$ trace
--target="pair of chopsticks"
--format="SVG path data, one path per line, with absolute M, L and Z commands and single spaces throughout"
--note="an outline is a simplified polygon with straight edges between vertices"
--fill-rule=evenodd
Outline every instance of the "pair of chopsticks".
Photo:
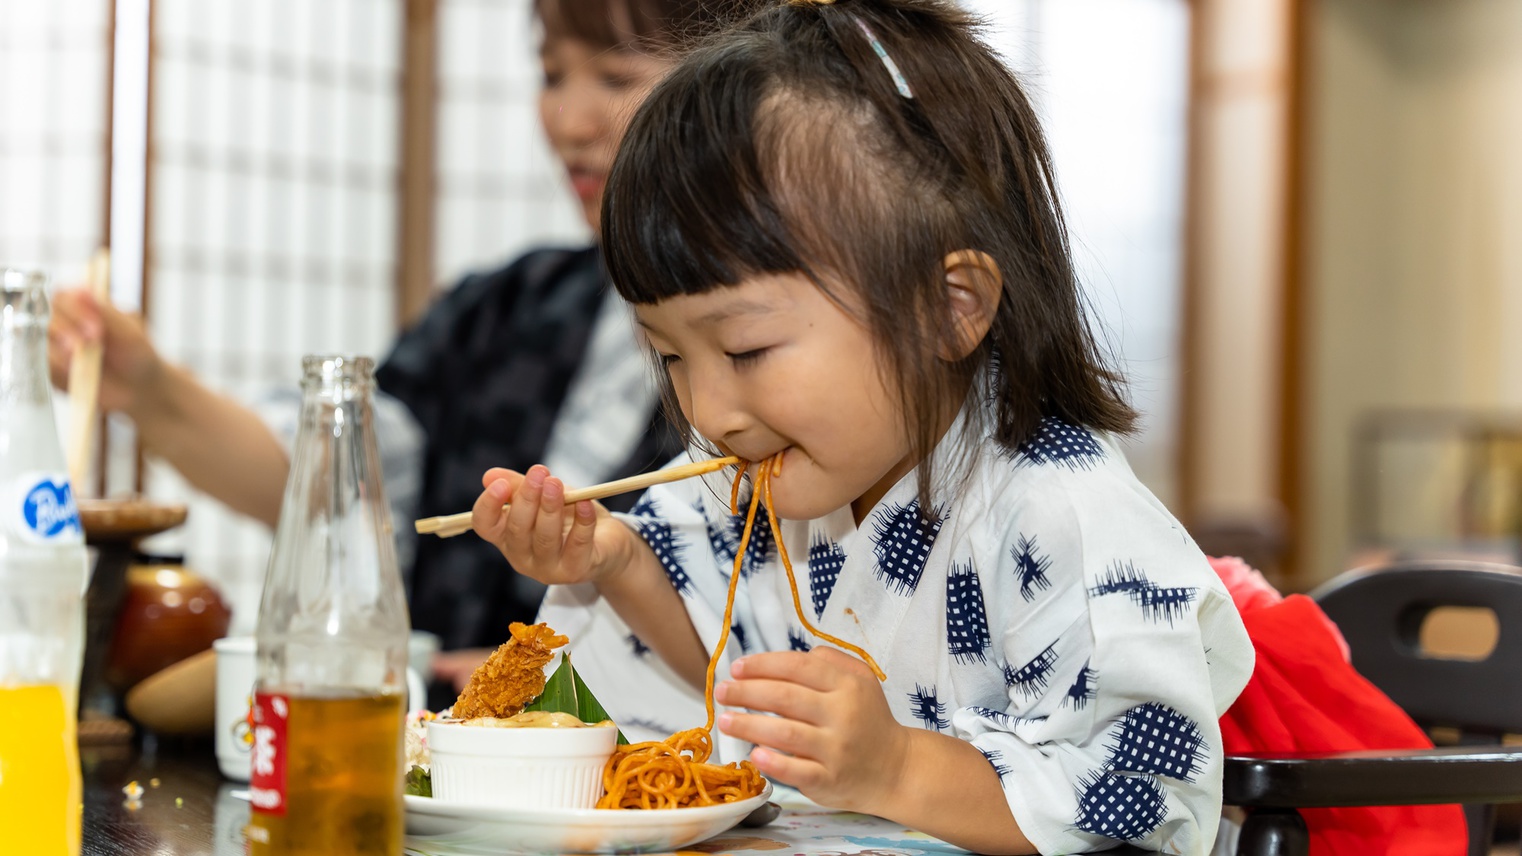
M 673 482 L 714 472 L 728 466 L 743 463 L 739 457 L 727 456 L 656 471 L 593 486 L 565 491 L 564 502 L 569 505 L 583 500 L 595 500 L 643 489 L 658 484 Z M 416 531 L 421 534 L 435 534 L 442 538 L 453 537 L 471 529 L 472 512 L 415 520 Z
M 66 457 L 71 485 L 77 497 L 85 493 L 85 482 L 92 458 L 91 450 L 96 422 L 103 352 L 102 342 L 84 344 L 73 353 L 69 366 L 70 434 Z M 97 304 L 105 305 L 110 300 L 109 250 L 102 248 L 95 253 L 91 260 L 88 271 L 88 287 Z

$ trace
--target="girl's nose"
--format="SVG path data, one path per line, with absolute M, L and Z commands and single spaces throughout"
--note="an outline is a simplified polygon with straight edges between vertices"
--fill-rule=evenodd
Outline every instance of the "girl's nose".
M 731 380 L 715 376 L 713 372 L 693 372 L 689 379 L 689 391 L 687 405 L 687 418 L 699 434 L 711 440 L 724 442 L 742 434 L 750 428 L 753 421 L 737 395 L 735 386 Z

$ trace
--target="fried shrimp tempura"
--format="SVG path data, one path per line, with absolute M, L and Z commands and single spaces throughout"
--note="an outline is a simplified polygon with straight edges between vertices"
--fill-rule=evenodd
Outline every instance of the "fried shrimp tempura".
M 543 693 L 546 683 L 543 667 L 553 658 L 553 651 L 567 644 L 569 638 L 557 634 L 545 624 L 527 625 L 515 622 L 510 625 L 511 638 L 503 644 L 475 671 L 454 706 L 452 716 L 458 720 L 486 717 L 504 718 L 516 715 L 528 704 Z

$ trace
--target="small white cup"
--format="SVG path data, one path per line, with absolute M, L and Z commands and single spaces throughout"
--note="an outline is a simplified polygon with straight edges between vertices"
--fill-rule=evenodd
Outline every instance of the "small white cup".
M 220 771 L 229 779 L 246 783 L 250 777 L 250 742 L 247 720 L 256 673 L 256 644 L 253 636 L 238 636 L 215 640 L 213 646 L 216 653 L 215 734 L 215 751 Z M 415 669 L 408 667 L 407 676 L 409 710 L 426 703 L 426 688 L 421 677 Z
M 255 639 L 251 635 L 216 639 L 213 644 L 216 660 L 215 723 L 215 752 L 219 768 L 225 777 L 245 783 L 250 777 L 250 743 L 247 721 L 255 675 Z
M 526 809 L 545 808 L 593 808 L 602 792 L 602 772 L 616 745 L 617 729 L 612 727 L 527 728 L 499 728 L 430 721 L 427 725 L 433 797 L 439 801 Z

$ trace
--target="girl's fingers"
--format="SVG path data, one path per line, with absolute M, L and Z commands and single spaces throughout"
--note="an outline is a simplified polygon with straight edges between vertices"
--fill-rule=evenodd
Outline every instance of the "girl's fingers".
M 812 724 L 821 724 L 828 715 L 821 693 L 787 679 L 748 679 L 727 681 L 715 688 L 715 698 L 724 706 L 774 713 L 786 718 Z
M 510 493 L 507 482 L 500 479 L 488 485 L 479 496 L 472 509 L 472 528 L 484 539 L 492 543 L 500 543 L 505 527 L 506 512 L 503 507 L 504 501 L 502 497 Z
M 551 477 L 545 479 L 541 490 L 537 516 L 533 528 L 531 548 L 535 560 L 552 566 L 560 563 L 565 534 L 564 517 L 564 486 L 558 479 Z
M 746 656 L 736 660 L 730 670 L 734 677 L 748 681 L 754 679 L 782 680 L 798 684 L 818 692 L 825 692 L 838 685 L 840 674 L 840 662 L 822 655 L 824 649 L 816 648 L 809 652 L 789 651 L 776 651 Z
M 806 794 L 826 777 L 826 772 L 822 765 L 810 758 L 791 756 L 759 745 L 750 755 L 750 759 L 762 774 L 769 779 L 797 788 Z
M 506 537 L 518 549 L 528 548 L 539 513 L 539 507 L 544 483 L 549 471 L 541 465 L 535 465 L 529 469 L 520 482 L 516 485 L 510 505 L 506 515 Z
M 561 559 L 564 568 L 582 569 L 591 567 L 597 519 L 593 501 L 584 500 L 575 504 L 570 515 L 571 520 L 569 530 L 566 534 L 564 547 Z
M 516 483 L 522 480 L 523 476 L 515 471 L 509 469 L 498 467 L 492 467 L 483 474 L 482 481 L 482 489 L 489 488 L 492 483 L 501 480 L 505 480 L 511 485 Z
M 818 760 L 820 753 L 821 736 L 818 728 L 809 724 L 787 718 L 726 711 L 718 720 L 719 727 L 725 734 L 740 740 L 781 751 L 793 756 Z

